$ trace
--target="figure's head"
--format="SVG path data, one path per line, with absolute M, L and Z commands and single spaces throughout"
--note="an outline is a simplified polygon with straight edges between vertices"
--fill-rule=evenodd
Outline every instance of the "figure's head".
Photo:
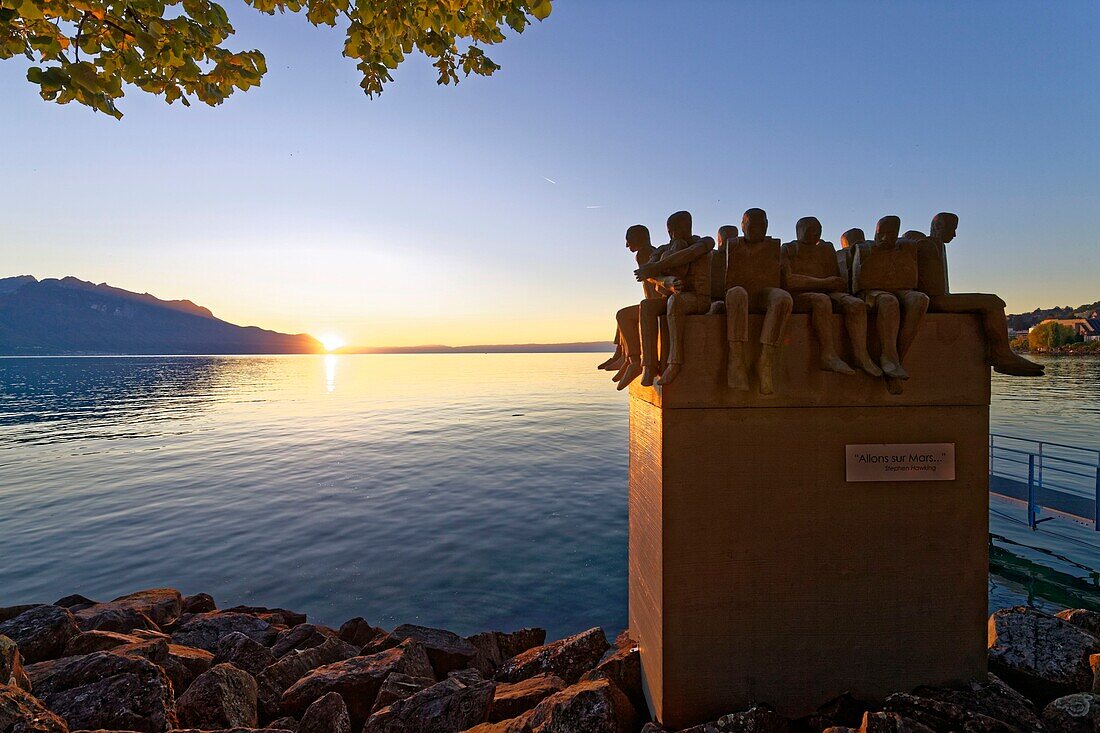
M 815 217 L 803 217 L 796 222 L 796 237 L 798 242 L 806 244 L 815 244 L 821 240 L 822 226 L 819 220 Z
M 859 228 L 852 228 L 841 234 L 840 242 L 842 249 L 848 249 L 854 247 L 859 244 L 866 242 L 865 232 Z
M 645 225 L 637 224 L 628 228 L 626 232 L 626 247 L 632 252 L 638 252 L 642 247 L 651 246 L 650 232 Z
M 900 217 L 893 215 L 889 215 L 881 218 L 876 225 L 875 242 L 878 244 L 894 245 L 897 241 L 899 236 L 901 222 Z
M 719 248 L 723 248 L 730 242 L 736 239 L 738 235 L 738 230 L 736 226 L 732 225 L 723 225 L 718 229 L 717 236 L 717 245 Z
M 956 234 L 959 221 L 959 217 L 955 214 L 947 212 L 941 212 L 934 217 L 931 224 L 930 236 L 935 238 L 944 243 L 947 243 L 953 240 Z
M 766 237 L 768 224 L 766 212 L 762 209 L 758 208 L 751 208 L 745 211 L 742 221 L 742 229 L 743 235 L 746 241 L 752 243 L 760 242 Z
M 671 240 L 681 239 L 682 240 L 690 240 L 692 233 L 692 218 L 690 213 L 686 211 L 678 211 L 668 217 L 667 224 L 668 233 Z
M 904 240 L 914 241 L 918 241 L 925 238 L 925 236 L 922 232 L 915 230 L 908 230 L 902 234 L 900 238 Z

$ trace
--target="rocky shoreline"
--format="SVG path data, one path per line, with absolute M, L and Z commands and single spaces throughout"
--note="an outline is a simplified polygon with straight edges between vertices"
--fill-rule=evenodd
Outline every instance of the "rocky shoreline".
M 187 595 L 162 587 L 99 603 L 75 594 L 51 603 L 0 608 L 0 733 L 82 733 L 116 731 L 143 733 L 246 733 L 662 733 L 663 729 L 647 720 L 638 650 L 626 632 L 610 644 L 599 627 L 547 644 L 542 628 L 486 632 L 464 637 L 444 630 L 404 624 L 388 632 L 356 617 L 336 629 L 309 623 L 305 614 L 274 608 L 239 606 L 220 610 L 208 594 Z M 808 716 L 790 721 L 763 703 L 689 729 L 684 733 L 915 733 L 961 731 L 968 733 L 1079 733 L 1100 731 L 1100 613 L 1079 609 L 1051 615 L 1020 606 L 995 612 L 989 621 L 990 676 L 959 688 L 924 687 L 896 693 L 877 705 L 844 694 Z

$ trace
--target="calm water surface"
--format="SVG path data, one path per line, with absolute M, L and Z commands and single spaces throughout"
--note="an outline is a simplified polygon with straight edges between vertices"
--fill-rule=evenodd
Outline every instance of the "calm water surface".
M 221 604 L 253 602 L 305 610 L 319 622 L 336 624 L 357 614 L 386 627 L 408 621 L 468 631 L 541 624 L 555 637 L 600 623 L 613 633 L 626 621 L 626 401 L 593 366 L 603 358 L 594 354 L 504 355 L 0 359 L 0 605 L 54 599 L 71 591 L 102 599 L 150 585 L 173 585 L 187 592 L 210 591 Z M 993 429 L 1100 447 L 1100 359 L 1048 359 L 1050 377 L 1034 381 L 994 379 Z M 1063 570 L 1087 578 L 1076 561 L 1099 563 L 1093 533 L 1070 527 L 1032 533 L 1018 526 L 1022 512 L 1009 506 L 991 517 L 994 532 L 1072 557 L 1052 560 Z M 991 605 L 1016 603 L 1033 593 L 1026 583 L 993 577 Z

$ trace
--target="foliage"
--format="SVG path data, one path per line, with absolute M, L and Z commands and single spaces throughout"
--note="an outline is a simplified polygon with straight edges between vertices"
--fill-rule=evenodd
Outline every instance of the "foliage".
M 39 64 L 28 69 L 28 80 L 39 85 L 42 98 L 63 104 L 74 100 L 120 119 L 116 101 L 124 95 L 124 83 L 185 106 L 196 100 L 212 106 L 219 104 L 234 92 L 258 85 L 266 71 L 265 57 L 259 50 L 231 51 L 224 44 L 234 31 L 224 7 L 209 0 L 0 0 L 0 60 L 22 55 Z M 364 91 L 373 98 L 392 78 L 390 73 L 416 49 L 433 59 L 440 84 L 458 83 L 460 74 L 490 75 L 499 68 L 481 48 L 504 40 L 506 28 L 521 33 L 533 17 L 541 21 L 550 14 L 552 0 L 245 0 L 251 7 L 263 13 L 302 12 L 310 24 L 345 27 L 344 55 L 357 60 Z
M 1030 351 L 1048 351 L 1079 340 L 1073 329 L 1053 321 L 1049 321 L 1041 324 L 1032 329 L 1028 334 L 1028 340 Z
M 1025 351 L 1029 350 L 1029 341 L 1027 335 L 1019 335 L 1012 339 L 1009 347 L 1015 351 Z

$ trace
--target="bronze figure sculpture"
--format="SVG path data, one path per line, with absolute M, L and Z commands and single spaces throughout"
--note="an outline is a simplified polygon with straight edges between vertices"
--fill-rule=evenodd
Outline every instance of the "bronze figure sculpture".
M 767 395 L 774 392 L 774 370 L 786 324 L 793 307 L 791 295 L 781 287 L 781 246 L 778 239 L 767 236 L 768 221 L 765 211 L 752 207 L 744 213 L 742 221 L 742 236 L 727 245 L 726 271 L 724 299 L 715 303 L 711 312 L 726 312 L 728 349 L 727 382 L 729 387 L 743 391 L 749 389 L 746 349 L 748 338 L 748 315 L 750 311 L 766 314 L 760 337 L 760 352 L 755 364 L 760 393 Z
M 654 384 L 658 363 L 658 335 L 661 315 L 666 315 L 669 337 L 667 365 L 655 382 L 659 385 L 667 385 L 673 382 L 681 370 L 683 363 L 683 342 L 686 316 L 706 313 L 710 304 L 710 253 L 715 244 L 712 238 L 693 235 L 691 213 L 679 210 L 668 218 L 667 225 L 670 243 L 657 249 L 651 261 L 634 271 L 638 281 L 650 281 L 658 291 L 657 297 L 642 301 L 639 311 L 640 321 L 642 363 L 641 384 L 646 387 Z
M 816 217 L 804 217 L 796 223 L 796 240 L 782 245 L 782 285 L 792 296 L 795 313 L 811 313 L 811 324 L 820 346 L 820 367 L 824 370 L 853 375 L 855 371 L 840 358 L 836 351 L 832 317 L 834 305 L 843 313 L 855 363 L 865 372 L 878 378 L 883 373 L 867 353 L 867 306 L 865 302 L 849 294 L 846 267 L 842 268 L 832 243 L 821 240 L 822 225 Z

